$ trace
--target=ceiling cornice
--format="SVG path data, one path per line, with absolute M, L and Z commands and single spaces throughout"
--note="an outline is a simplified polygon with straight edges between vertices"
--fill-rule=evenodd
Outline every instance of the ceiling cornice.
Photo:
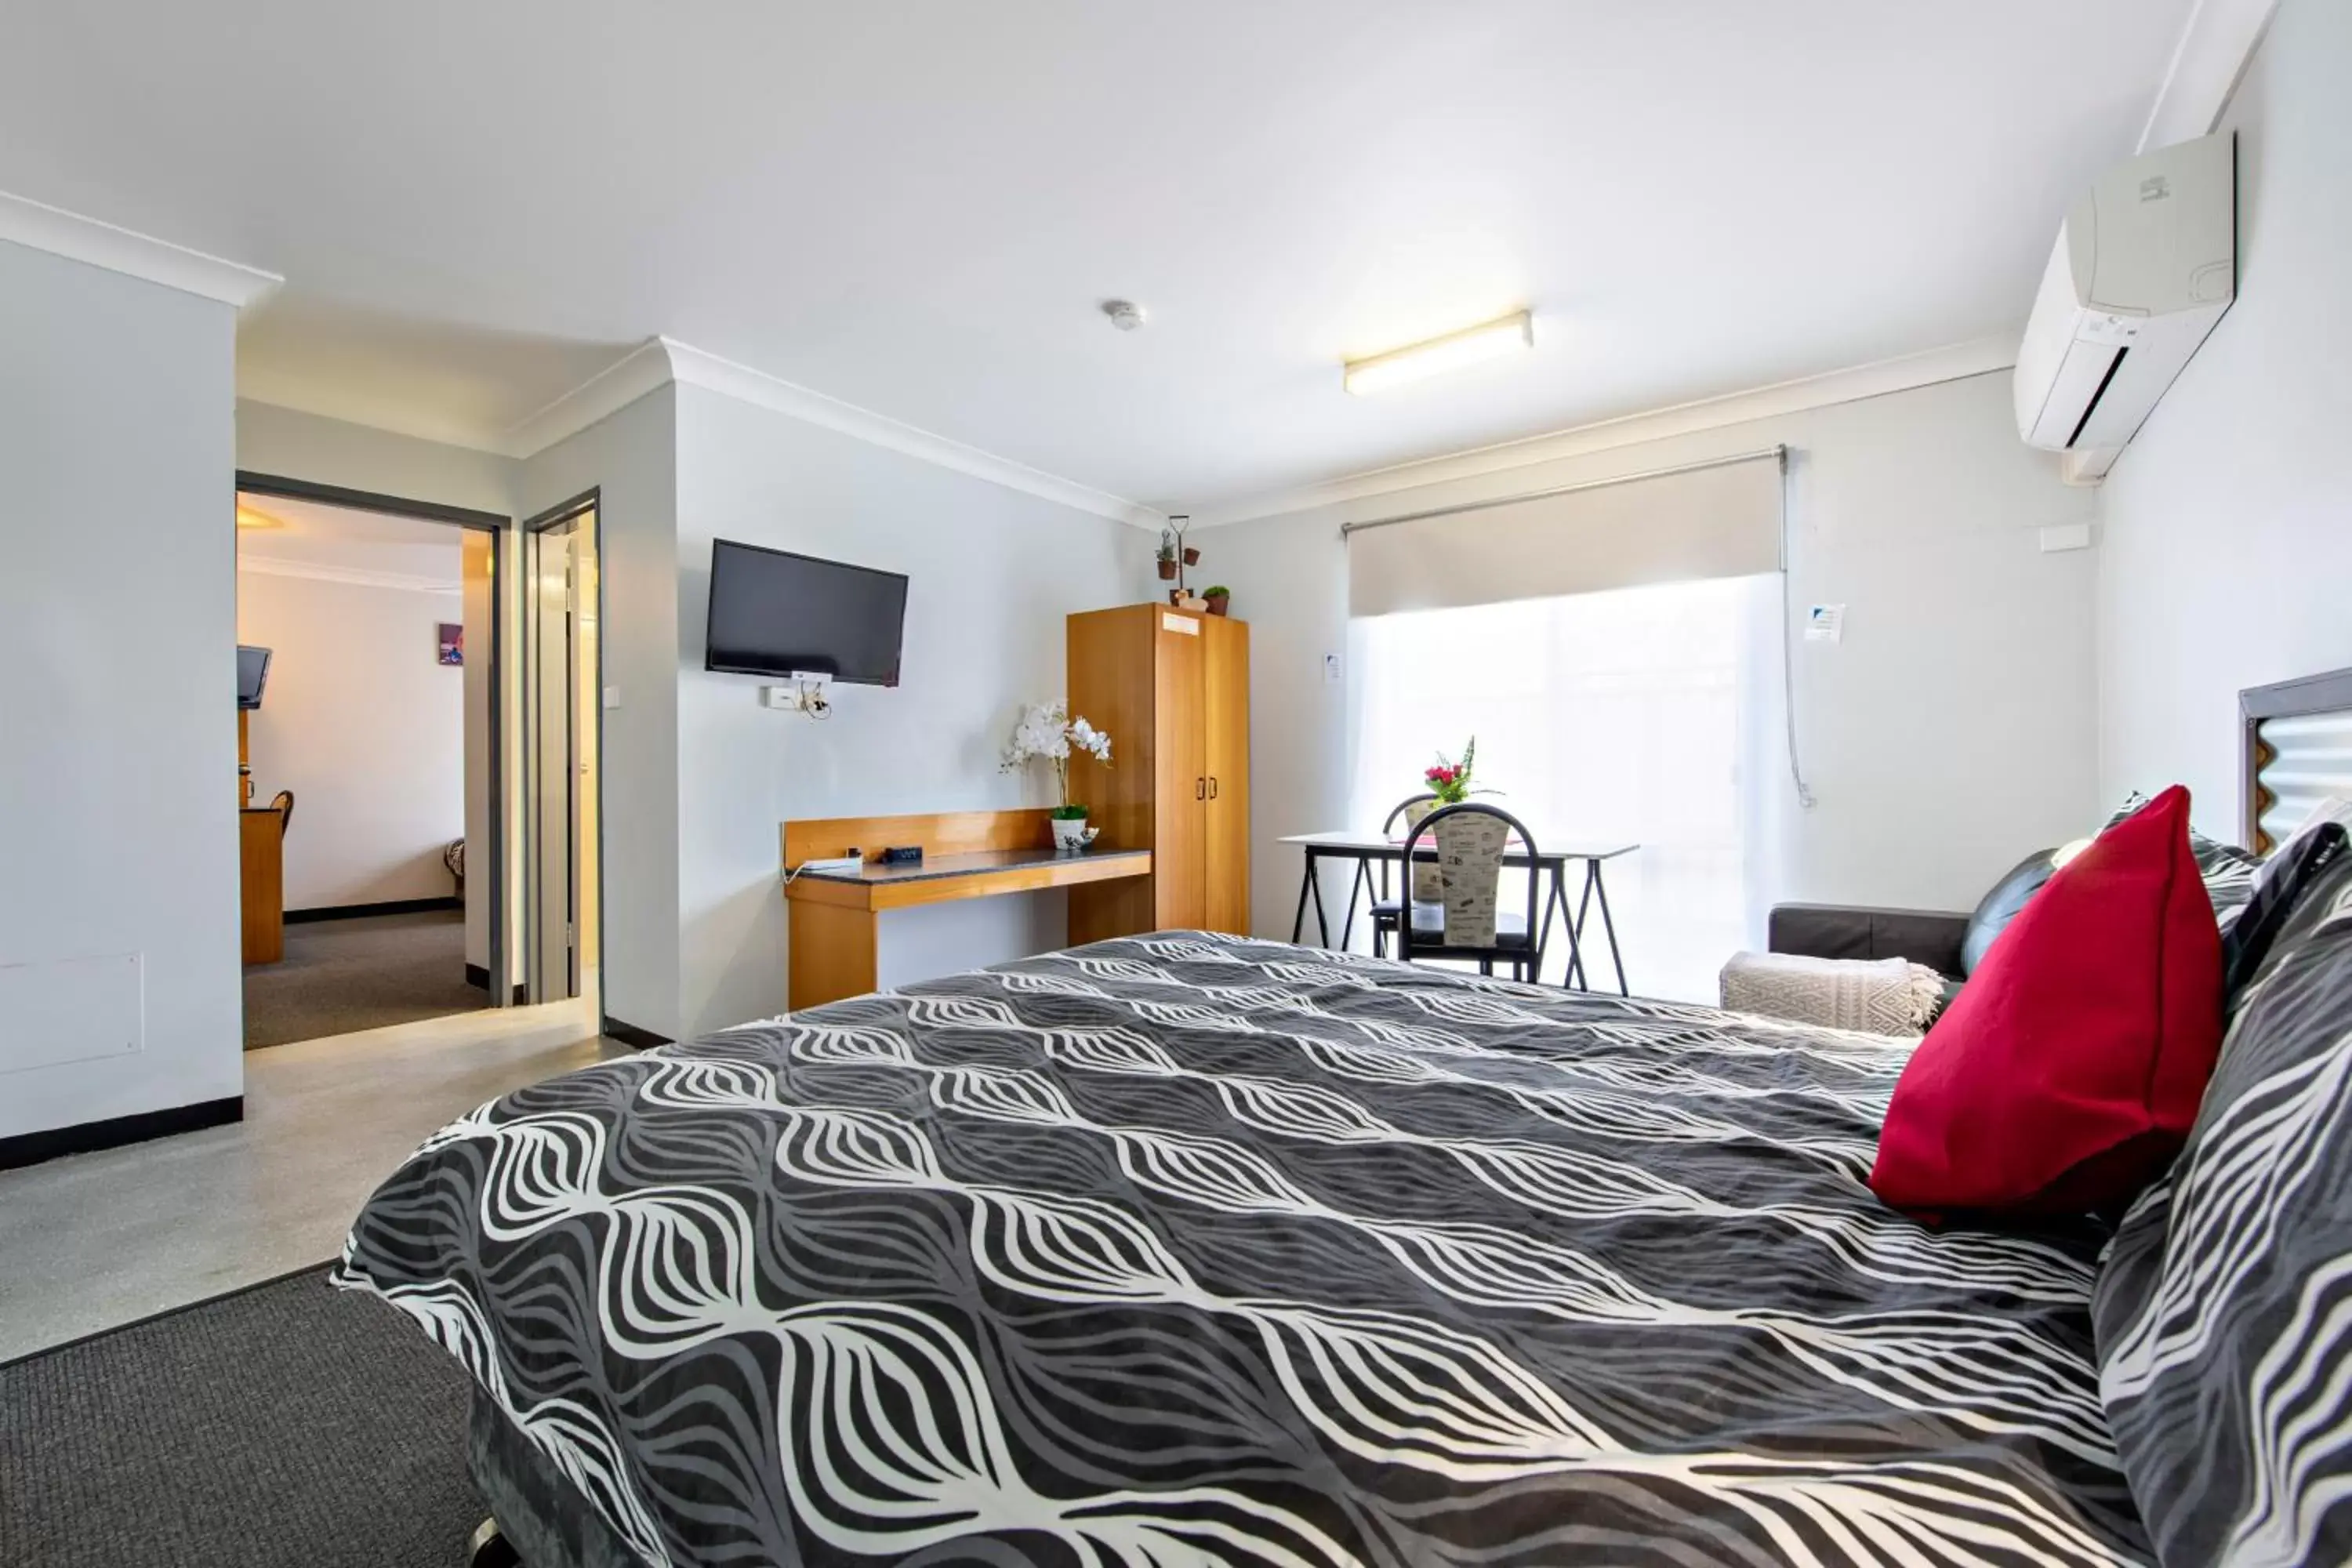
M 2142 153 L 2208 134 L 2218 125 L 2275 12 L 2277 0 L 2197 0 L 2187 20 L 2137 144 Z
M 0 238 L 11 242 L 227 304 L 241 312 L 261 304 L 284 282 L 278 275 L 199 252 L 20 196 L 0 192 Z
M 2010 368 L 2015 363 L 2017 340 L 2000 335 L 1804 378 L 1622 416 L 1521 439 L 1360 472 L 1328 481 L 1197 508 L 1191 513 L 1191 528 L 1211 527 L 1297 512 L 1538 464 L 1867 398 Z
M 515 458 L 528 458 L 598 422 L 674 379 L 671 359 L 666 341 L 658 337 L 646 340 L 603 370 L 505 430 L 491 447 Z
M 908 425 L 664 337 L 672 374 L 678 382 L 709 390 L 957 471 L 1101 517 L 1155 530 L 1166 521 L 1161 513 L 1141 504 Z
M 433 594 L 459 595 L 462 591 L 462 583 L 420 574 L 294 560 L 263 554 L 241 547 L 237 556 L 237 570 L 268 575 Z
M 942 467 L 1101 517 L 1150 529 L 1161 527 L 1166 518 L 1149 507 L 909 425 L 667 337 L 655 337 L 504 432 L 494 447 L 510 458 L 528 458 L 603 419 L 668 383 L 702 388 Z

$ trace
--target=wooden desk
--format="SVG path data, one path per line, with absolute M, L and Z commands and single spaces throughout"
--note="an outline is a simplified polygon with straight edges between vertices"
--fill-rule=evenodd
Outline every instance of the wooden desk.
M 788 1005 L 794 1011 L 877 989 L 880 914 L 890 909 L 1148 876 L 1153 864 L 1151 851 L 1098 848 L 1075 856 L 1052 850 L 1046 814 L 1043 810 L 785 823 L 781 830 L 786 867 L 860 850 L 869 860 L 860 871 L 803 870 L 785 886 L 789 912 Z M 926 851 L 921 863 L 887 866 L 877 862 L 882 847 L 916 844 Z
M 277 807 L 241 807 L 240 814 L 241 922 L 243 962 L 247 965 L 280 962 L 284 955 L 283 920 L 283 820 Z

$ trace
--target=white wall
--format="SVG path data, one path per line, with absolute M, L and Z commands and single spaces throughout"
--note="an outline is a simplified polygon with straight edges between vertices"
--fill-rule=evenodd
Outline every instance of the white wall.
M 2201 829 L 2233 842 L 2242 837 L 2236 693 L 2246 688 L 2352 665 L 2352 95 L 2345 91 L 2344 65 L 2352 59 L 2352 8 L 2336 0 L 2284 0 L 2223 121 L 2238 133 L 2240 297 L 2119 461 L 2099 496 L 2105 538 L 2099 584 L 2103 792 L 2187 784 Z
M 242 1084 L 236 798 L 233 308 L 0 241 L 0 1137 L 234 1097 Z
M 1843 643 L 1797 646 L 1797 695 L 1805 771 L 1819 805 L 1800 809 L 1779 747 L 1770 748 L 1756 853 L 1769 900 L 1824 900 L 1964 910 L 2024 853 L 2086 833 L 2097 821 L 2093 606 L 2095 551 L 2042 553 L 2039 528 L 2089 520 L 2093 497 L 2060 484 L 2050 458 L 2021 447 L 2011 424 L 2005 372 L 1545 463 L 1498 474 L 1195 532 L 1207 574 L 1234 589 L 1233 613 L 1253 623 L 1254 920 L 1258 934 L 1288 937 L 1298 892 L 1299 856 L 1280 836 L 1347 824 L 1348 685 L 1324 683 L 1323 655 L 1346 650 L 1346 559 L 1339 522 L 1530 490 L 1784 443 L 1790 446 L 1790 573 L 1798 616 L 1813 601 L 1849 605 Z
M 604 710 L 602 748 L 603 883 L 603 1011 L 624 1023 L 676 1037 L 679 1005 L 677 690 L 678 687 L 677 389 L 667 384 L 522 463 L 515 509 L 524 518 L 551 510 L 591 489 L 601 489 L 604 685 L 619 689 L 619 705 Z M 509 729 L 518 739 L 523 727 L 518 718 Z M 518 605 L 508 624 L 521 626 Z
M 452 896 L 455 885 L 441 858 L 446 843 L 465 834 L 465 669 L 436 662 L 436 627 L 461 618 L 461 595 L 244 570 L 238 574 L 237 640 L 274 650 L 263 707 L 249 716 L 249 753 L 257 801 L 290 788 L 297 798 L 284 848 L 285 907 L 290 910 Z M 453 576 L 460 547 L 455 529 L 446 547 Z
M 691 1033 L 782 1011 L 785 1005 L 786 916 L 778 880 L 778 825 L 786 818 L 999 808 L 1046 803 L 1043 780 L 999 774 L 996 756 L 1020 704 L 1064 694 L 1065 616 L 1149 596 L 1151 535 L 691 386 L 678 388 L 677 577 L 680 1024 Z M 711 542 L 717 536 L 907 573 L 910 577 L 900 687 L 838 689 L 834 716 L 823 723 L 759 708 L 755 679 L 705 673 L 703 637 Z M 885 916 L 882 982 L 893 984 L 1061 946 L 1066 933 L 1066 895 L 1047 892 Z

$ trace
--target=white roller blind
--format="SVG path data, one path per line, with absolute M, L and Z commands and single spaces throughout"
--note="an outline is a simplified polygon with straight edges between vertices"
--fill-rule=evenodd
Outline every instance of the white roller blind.
M 1691 579 L 1748 575 L 1777 571 L 1780 567 L 1781 454 L 1774 449 L 1637 478 L 1601 481 L 1514 500 L 1349 526 L 1349 614 L 1360 616 L 1554 596 Z

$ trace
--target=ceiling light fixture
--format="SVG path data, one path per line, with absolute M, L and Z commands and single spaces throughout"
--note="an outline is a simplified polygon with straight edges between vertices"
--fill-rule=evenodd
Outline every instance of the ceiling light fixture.
M 1147 319 L 1144 310 L 1132 302 L 1123 300 L 1111 300 L 1102 302 L 1100 308 L 1114 327 L 1122 331 L 1132 331 L 1144 325 Z
M 236 508 L 236 527 L 242 530 L 272 530 L 284 528 L 286 524 L 278 518 L 240 504 Z
M 1364 359 L 1344 362 L 1343 377 L 1347 392 L 1360 395 L 1526 350 L 1532 347 L 1532 312 L 1523 310 L 1497 320 Z

